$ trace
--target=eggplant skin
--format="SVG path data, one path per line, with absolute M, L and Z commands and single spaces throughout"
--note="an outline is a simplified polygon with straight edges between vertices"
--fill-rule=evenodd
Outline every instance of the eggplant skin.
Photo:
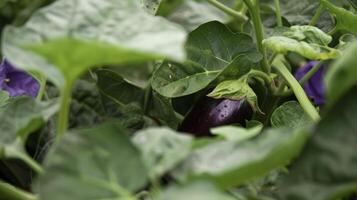
M 210 132 L 210 128 L 225 125 L 233 124 L 238 123 L 244 126 L 246 120 L 250 120 L 252 117 L 254 112 L 252 108 L 249 103 L 245 100 L 239 100 L 239 101 L 227 99 L 216 99 L 205 96 L 200 99 L 188 113 L 179 127 L 178 131 L 191 134 L 197 137 L 201 137 L 212 136 Z

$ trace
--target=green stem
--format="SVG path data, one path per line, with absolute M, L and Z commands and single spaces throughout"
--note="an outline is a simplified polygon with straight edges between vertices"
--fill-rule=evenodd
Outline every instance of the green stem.
M 148 85 L 145 90 L 145 93 L 143 106 L 144 114 L 148 114 L 149 108 L 149 104 L 151 99 L 152 93 L 152 89 L 151 84 L 148 84 Z
M 58 114 L 57 131 L 57 138 L 59 138 L 64 135 L 67 130 L 68 126 L 69 113 L 70 107 L 71 98 L 72 88 L 73 83 L 67 83 L 64 87 L 61 94 L 60 105 L 60 109 Z
M 22 153 L 18 155 L 17 158 L 21 159 L 23 161 L 29 166 L 38 174 L 42 174 L 44 173 L 44 169 L 34 160 L 31 157 L 24 153 Z
M 320 61 L 319 63 L 314 66 L 310 71 L 309 69 L 309 72 L 304 75 L 299 81 L 300 84 L 303 85 L 309 80 L 310 80 L 313 75 L 323 66 L 323 61 Z
M 244 21 L 243 22 L 248 20 L 248 18 L 244 15 L 242 13 L 238 12 L 235 10 L 228 7 L 221 3 L 216 0 L 207 0 L 207 2 L 219 9 L 228 15 L 229 15 L 235 18 L 240 21 Z
M 21 139 L 18 138 L 14 144 L 6 147 L 5 149 L 6 157 L 11 158 L 16 158 L 21 160 L 25 163 L 38 174 L 43 174 L 44 172 L 44 171 L 41 165 L 31 158 L 25 151 L 21 142 Z
M 270 86 L 272 82 L 273 81 L 271 77 L 265 73 L 257 70 L 253 70 L 249 72 L 249 76 L 252 77 L 258 77 L 264 80 L 265 84 L 268 86 Z
M 303 86 L 307 81 L 311 79 L 314 74 L 323 66 L 323 61 L 320 62 L 316 65 L 307 73 L 299 80 L 300 85 Z M 279 93 L 276 94 L 279 96 L 289 96 L 293 94 L 294 93 L 290 90 L 286 90 L 288 91 L 283 91 Z
M 335 27 L 327 33 L 329 34 L 327 35 L 331 35 L 331 36 L 337 32 L 338 28 L 336 27 Z
M 0 189 L 1 199 L 18 200 L 38 200 L 37 196 L 36 196 L 32 194 L 21 190 L 7 183 L 0 181 Z
M 40 84 L 40 88 L 37 96 L 36 99 L 40 101 L 40 99 L 41 101 L 45 93 L 46 88 L 46 84 L 47 80 L 46 78 L 41 78 Z
M 277 21 L 277 25 L 280 27 L 284 26 L 283 25 L 282 17 L 281 13 L 280 2 L 279 0 L 274 0 L 275 5 L 275 9 Z
M 263 27 L 260 15 L 260 5 L 259 0 L 256 0 L 255 6 L 250 0 L 243 0 L 244 2 L 247 6 L 249 11 L 252 18 L 255 31 L 257 47 L 259 51 L 263 56 L 263 60 L 261 61 L 261 65 L 264 72 L 269 73 L 270 73 L 271 70 L 267 58 L 266 50 L 263 45 L 264 34 Z
M 310 26 L 314 26 L 316 25 L 318 20 L 322 13 L 324 9 L 324 8 L 320 3 L 320 5 L 316 11 L 315 15 L 314 15 L 309 24 Z
M 282 76 L 290 87 L 294 93 L 297 99 L 301 105 L 306 114 L 315 122 L 317 122 L 321 119 L 316 109 L 312 104 L 303 89 L 299 83 L 285 66 L 282 62 L 277 62 L 275 66 L 277 70 Z

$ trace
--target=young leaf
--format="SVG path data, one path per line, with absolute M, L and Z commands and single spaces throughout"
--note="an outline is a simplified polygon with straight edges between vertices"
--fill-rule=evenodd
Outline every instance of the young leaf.
M 225 81 L 216 86 L 216 88 L 210 93 L 207 96 L 218 99 L 224 98 L 234 100 L 240 100 L 244 99 L 248 101 L 249 105 L 250 104 L 254 111 L 259 110 L 258 99 L 255 93 L 248 83 L 247 76 L 243 76 L 243 77 L 237 80 L 233 80 Z
M 36 12 L 24 26 L 20 27 L 9 26 L 3 32 L 3 53 L 16 67 L 31 71 L 37 71 L 45 75 L 58 86 L 62 88 L 65 82 L 72 82 L 90 67 L 106 64 L 121 64 L 136 63 L 161 58 L 168 58 L 180 61 L 184 59 L 185 55 L 183 47 L 186 38 L 186 34 L 182 29 L 160 17 L 155 17 L 142 11 L 139 1 L 125 0 L 75 0 L 71 1 L 65 0 L 59 0 L 47 7 Z
M 152 83 L 153 89 L 162 95 L 170 98 L 188 95 L 196 92 L 206 87 L 211 82 L 216 79 L 219 74 L 228 66 L 238 63 L 244 58 L 250 68 L 260 61 L 261 57 L 257 55 L 254 44 L 251 37 L 245 34 L 240 33 L 234 34 L 224 25 L 216 21 L 212 21 L 202 25 L 191 33 L 190 34 L 186 45 L 188 60 L 184 65 L 178 65 L 166 62 L 157 69 L 153 74 Z M 239 65 L 235 65 L 235 66 L 239 72 L 241 69 Z M 241 71 L 247 71 L 245 68 Z
M 345 96 L 330 110 L 317 127 L 315 132 L 298 159 L 292 166 L 290 170 L 290 174 L 286 177 L 278 187 L 281 199 L 320 200 L 341 199 L 356 191 L 357 185 L 357 157 L 355 145 L 357 142 L 357 125 L 355 122 L 357 111 L 357 88 L 355 87 Z
M 295 101 L 290 101 L 285 103 L 276 109 L 273 113 L 271 119 L 271 123 L 273 127 L 288 127 L 294 129 L 304 127 L 311 125 L 312 125 L 312 121 L 310 120 L 309 116 L 306 115 L 304 111 L 301 107 L 299 103 Z
M 224 126 L 213 128 L 210 131 L 215 135 L 220 136 L 224 138 L 229 141 L 244 141 L 252 138 L 256 136 L 261 132 L 263 128 L 263 124 L 258 124 L 257 126 L 249 128 L 244 128 L 236 126 Z
M 286 165 L 299 153 L 309 135 L 304 130 L 272 129 L 261 134 L 261 136 L 249 141 L 244 142 L 226 141 L 209 144 L 195 150 L 177 170 L 175 173 L 176 177 L 183 180 L 188 179 L 197 179 L 204 178 L 210 180 L 223 188 L 229 188 L 238 186 L 248 181 L 265 175 L 270 171 Z
M 45 161 L 45 174 L 39 177 L 37 185 L 40 199 L 62 200 L 67 199 L 85 200 L 92 199 L 133 199 L 132 193 L 141 188 L 147 183 L 147 175 L 145 167 L 141 160 L 138 150 L 131 144 L 130 140 L 118 126 L 111 124 L 104 124 L 92 129 L 83 129 L 64 136 L 59 144 L 54 147 L 53 151 L 50 152 Z
M 327 95 L 330 105 L 332 105 L 340 98 L 357 83 L 357 76 L 356 78 L 357 70 L 356 66 L 357 60 L 356 56 L 357 54 L 357 42 L 355 42 L 350 45 L 350 47 L 343 52 L 344 56 L 339 59 L 331 66 L 326 75 L 326 79 Z
M 283 33 L 284 36 L 300 41 L 304 41 L 308 43 L 312 43 L 321 45 L 326 46 L 332 41 L 332 37 L 324 32 L 318 28 L 313 26 L 309 26 L 305 25 L 306 26 L 292 26 Z
M 137 148 L 141 150 L 144 162 L 149 172 L 150 179 L 156 179 L 163 175 L 174 167 L 180 162 L 185 159 L 190 152 L 192 144 L 192 139 L 189 135 L 179 134 L 174 131 L 167 128 L 152 128 L 143 130 L 136 133 L 132 140 L 137 147 Z
M 172 186 L 167 189 L 161 193 L 157 199 L 158 200 L 186 200 L 190 199 L 199 200 L 232 200 L 236 199 L 232 197 L 217 188 L 213 185 L 207 182 L 201 182 L 195 182 L 182 186 Z
M 340 52 L 338 50 L 325 46 L 320 45 L 313 43 L 308 43 L 304 41 L 299 41 L 288 37 L 282 36 L 272 36 L 272 37 L 265 39 L 263 42 L 266 47 L 277 53 L 285 54 L 289 52 L 289 51 L 297 53 L 309 59 L 314 60 L 324 60 L 336 58 L 340 56 Z

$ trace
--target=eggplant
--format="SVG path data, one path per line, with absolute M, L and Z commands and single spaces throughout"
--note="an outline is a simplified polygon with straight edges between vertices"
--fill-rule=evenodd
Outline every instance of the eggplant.
M 253 109 L 249 103 L 244 99 L 240 100 L 220 99 L 215 99 L 210 97 L 204 96 L 198 101 L 185 117 L 178 129 L 178 131 L 191 134 L 197 137 L 201 137 L 212 136 L 210 129 L 214 127 L 225 125 L 234 124 L 238 123 L 244 126 L 246 121 L 251 119 L 254 113 Z

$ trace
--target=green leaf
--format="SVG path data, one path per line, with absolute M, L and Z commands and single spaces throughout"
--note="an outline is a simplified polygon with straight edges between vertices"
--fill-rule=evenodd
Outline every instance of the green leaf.
M 288 127 L 294 129 L 304 127 L 306 127 L 313 124 L 309 117 L 310 116 L 307 116 L 302 108 L 298 102 L 294 101 L 290 101 L 285 103 L 276 109 L 273 113 L 271 117 L 271 123 L 273 127 Z
M 15 141 L 16 138 L 19 137 L 26 139 L 29 134 L 41 127 L 41 125 L 57 112 L 58 108 L 58 105 L 56 101 L 44 102 L 40 102 L 36 101 L 31 97 L 18 97 L 9 101 L 8 105 L 5 108 L 0 114 L 0 129 L 1 131 L 0 146 L 10 144 Z
M 283 33 L 284 36 L 300 41 L 304 41 L 308 43 L 312 43 L 321 45 L 326 46 L 332 41 L 332 37 L 324 32 L 318 28 L 313 26 L 309 26 L 305 25 L 306 26 L 292 26 Z
M 153 74 L 152 83 L 153 89 L 162 95 L 170 98 L 183 96 L 192 94 L 204 88 L 208 85 L 220 75 L 220 73 L 230 66 L 237 68 L 235 71 L 243 72 L 247 73 L 251 67 L 260 61 L 261 57 L 257 55 L 254 44 L 250 36 L 240 33 L 234 34 L 224 25 L 216 21 L 214 21 L 202 25 L 197 29 L 190 33 L 186 46 L 188 56 L 188 60 L 184 65 L 180 65 L 166 62 L 161 65 Z M 244 63 L 243 68 L 236 64 L 238 63 Z M 238 76 L 234 78 L 240 78 Z
M 298 200 L 323 200 L 342 199 L 352 193 L 357 191 L 357 159 L 356 149 L 357 137 L 357 125 L 355 122 L 357 111 L 357 88 L 355 87 L 345 96 L 330 110 L 317 127 L 312 137 L 309 141 L 299 157 L 291 167 L 289 176 L 286 177 L 279 186 L 279 192 L 281 199 Z
M 330 12 L 335 16 L 337 22 L 336 27 L 336 29 L 345 30 L 350 32 L 354 34 L 357 33 L 357 22 L 356 24 L 357 18 L 357 14 L 351 12 L 341 7 L 336 6 L 330 2 L 326 0 L 320 0 L 322 6 Z
M 295 25 L 304 25 L 309 24 L 311 20 L 315 14 L 319 6 L 319 1 L 313 0 L 299 0 L 298 2 L 289 0 L 280 0 L 281 9 L 282 15 L 290 24 Z M 323 13 L 317 22 L 317 26 L 325 31 L 327 31 L 334 27 L 334 22 L 331 16 L 327 13 Z M 336 0 L 340 2 L 342 1 L 338 0 Z
M 309 59 L 314 60 L 324 60 L 338 58 L 336 57 L 340 56 L 340 52 L 337 50 L 326 46 L 322 46 L 317 44 L 312 43 L 310 44 L 306 42 L 302 41 L 297 41 L 297 40 L 282 36 L 273 36 L 269 38 L 264 40 L 263 39 L 263 44 L 268 48 L 277 53 L 285 54 L 289 52 L 289 51 L 297 53 Z
M 289 51 L 297 53 L 309 59 L 316 60 L 323 60 L 332 59 L 337 57 L 341 55 L 340 51 L 336 49 L 326 46 L 332 41 L 332 37 L 327 34 L 321 30 L 315 27 L 306 25 L 304 26 L 293 26 L 289 28 L 279 28 L 273 36 L 263 40 L 263 44 L 268 48 L 277 53 L 285 54 L 289 52 Z
M 133 102 L 137 102 L 140 106 L 144 98 L 144 90 L 141 88 L 134 85 L 123 79 L 120 75 L 113 71 L 107 69 L 104 69 L 96 71 L 96 73 L 98 77 L 97 85 L 102 94 L 106 96 L 119 104 L 128 104 Z
M 57 144 L 47 157 L 45 161 L 45 174 L 39 177 L 37 185 L 40 199 L 62 200 L 67 199 L 85 200 L 92 199 L 133 199 L 132 193 L 144 186 L 148 181 L 145 167 L 140 158 L 139 151 L 131 144 L 130 140 L 118 126 L 111 124 L 103 124 L 103 125 L 90 129 L 79 130 L 64 136 L 59 144 Z
M 0 89 L 0 112 L 3 108 L 8 102 L 10 98 L 9 95 L 9 93 L 5 91 L 1 91 Z
M 157 12 L 159 8 L 160 4 L 162 0 L 140 0 L 141 2 L 141 4 L 144 9 L 145 10 L 149 13 L 153 15 L 155 15 Z
M 216 88 L 210 93 L 207 96 L 218 99 L 224 98 L 234 100 L 244 100 L 248 101 L 248 102 L 255 111 L 260 110 L 259 108 L 257 95 L 255 93 L 253 89 L 249 86 L 248 82 L 248 78 L 247 76 L 243 76 L 243 77 L 237 80 L 231 80 L 222 82 L 216 86 Z
M 149 172 L 150 178 L 154 180 L 160 177 L 170 170 L 187 157 L 190 152 L 192 144 L 192 139 L 189 135 L 179 134 L 172 130 L 167 128 L 150 128 L 148 129 L 142 130 L 136 133 L 132 140 L 137 147 L 137 148 L 141 150 L 144 162 Z
M 158 94 L 157 92 L 153 91 L 152 90 L 152 95 L 149 102 L 148 115 L 158 120 L 162 123 L 174 129 L 176 129 L 180 121 L 179 120 L 176 115 L 176 113 L 172 105 L 172 104 L 171 100 Z
M 182 29 L 160 17 L 155 17 L 142 11 L 139 1 L 125 0 L 75 0 L 71 1 L 65 0 L 59 0 L 49 6 L 36 12 L 24 26 L 20 27 L 7 26 L 3 34 L 3 53 L 16 67 L 31 71 L 36 71 L 45 75 L 58 86 L 62 88 L 65 83 L 71 83 L 89 68 L 106 64 L 122 64 L 135 63 L 162 58 L 167 58 L 179 61 L 184 60 L 185 55 L 183 46 L 187 35 Z
M 213 185 L 209 183 L 205 182 L 195 182 L 182 186 L 172 186 L 167 189 L 161 193 L 157 199 L 158 200 L 186 200 L 190 199 L 199 200 L 233 200 L 235 199 L 224 192 L 218 189 Z
M 350 47 L 343 52 L 344 56 L 339 59 L 334 63 L 332 65 L 329 69 L 326 75 L 325 79 L 327 90 L 328 104 L 332 105 L 357 83 L 357 76 L 356 78 L 357 70 L 356 66 L 357 60 L 356 56 L 357 54 L 357 42 L 354 42 Z
M 261 136 L 249 141 L 242 142 L 228 141 L 224 141 L 206 145 L 194 151 L 179 168 L 175 172 L 176 177 L 182 180 L 191 179 L 208 179 L 223 188 L 229 188 L 238 186 L 255 178 L 262 177 L 272 170 L 282 167 L 288 164 L 300 151 L 308 137 L 307 133 L 301 130 L 277 129 L 271 129 L 261 134 Z
M 180 6 L 179 6 L 169 14 L 168 19 L 179 24 L 183 26 L 186 30 L 191 31 L 203 24 L 212 21 L 218 21 L 222 23 L 226 23 L 229 21 L 230 17 L 218 9 L 209 4 L 208 2 L 204 1 L 188 0 L 184 0 Z
M 257 126 L 249 128 L 244 128 L 236 126 L 222 126 L 214 128 L 211 129 L 212 134 L 223 137 L 226 140 L 231 141 L 235 141 L 239 142 L 240 141 L 244 141 L 252 138 L 256 136 L 261 132 L 263 128 L 263 124 L 258 124 Z

